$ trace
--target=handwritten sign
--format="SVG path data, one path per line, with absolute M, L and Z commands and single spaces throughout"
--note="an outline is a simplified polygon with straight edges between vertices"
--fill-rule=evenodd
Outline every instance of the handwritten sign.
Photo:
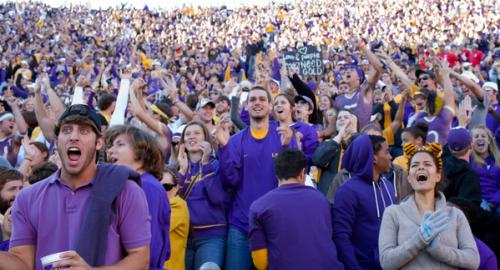
M 292 69 L 299 69 L 302 76 L 314 76 L 323 74 L 324 70 L 323 63 L 321 48 L 314 46 L 305 46 L 293 51 L 287 51 L 283 52 L 285 63 L 287 68 Z

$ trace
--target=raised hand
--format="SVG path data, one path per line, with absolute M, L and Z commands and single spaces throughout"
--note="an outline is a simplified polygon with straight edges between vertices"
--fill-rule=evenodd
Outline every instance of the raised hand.
M 180 144 L 178 156 L 179 172 L 184 175 L 186 174 L 188 169 L 189 163 L 187 155 L 185 146 L 184 144 Z
M 463 100 L 460 103 L 458 108 L 457 117 L 459 121 L 459 125 L 463 127 L 467 127 L 467 126 L 470 122 L 472 116 L 472 112 L 474 111 L 477 106 L 472 107 L 472 101 L 470 96 L 465 96 Z
M 227 119 L 222 119 L 217 126 L 216 131 L 215 137 L 217 141 L 218 144 L 223 147 L 224 146 L 228 143 L 230 136 Z
M 280 136 L 281 144 L 282 146 L 286 146 L 290 144 L 293 136 L 293 132 L 291 128 L 289 126 L 280 123 L 280 125 L 277 129 L 277 131 Z
M 22 140 L 22 145 L 25 151 L 25 159 L 31 162 L 32 164 L 33 157 L 34 157 L 36 153 L 34 149 L 33 150 L 34 146 L 30 145 L 30 140 L 27 135 L 25 135 Z
M 200 150 L 201 150 L 203 154 L 202 155 L 202 164 L 206 164 L 209 162 L 212 151 L 212 147 L 209 141 L 204 141 L 200 143 Z

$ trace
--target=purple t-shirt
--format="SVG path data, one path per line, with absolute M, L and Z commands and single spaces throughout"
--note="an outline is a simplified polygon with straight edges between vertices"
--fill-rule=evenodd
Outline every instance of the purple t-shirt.
M 450 108 L 444 107 L 437 116 L 431 117 L 426 117 L 429 115 L 425 112 L 419 113 L 416 117 L 415 123 L 423 122 L 428 125 L 428 130 L 427 137 L 426 141 L 430 143 L 433 142 L 437 142 L 444 146 L 447 142 L 448 133 L 450 129 L 454 114 Z
M 13 229 L 10 241 L 10 248 L 25 245 L 34 245 L 36 249 L 35 259 L 36 269 L 43 270 L 40 258 L 54 253 L 76 249 L 80 228 L 91 191 L 93 182 L 73 190 L 59 178 L 60 170 L 48 178 L 34 185 L 24 189 L 16 196 L 12 212 Z M 126 250 L 142 247 L 150 244 L 151 236 L 150 220 L 146 198 L 142 188 L 132 181 L 127 181 L 123 189 L 117 197 L 116 214 L 108 231 L 107 248 L 105 259 L 105 265 L 111 265 L 116 263 L 126 256 Z
M 343 269 L 343 265 L 339 262 L 335 245 L 332 239 L 332 233 L 331 206 L 327 199 L 318 190 L 299 184 L 285 184 L 271 191 L 257 200 L 251 205 L 249 219 L 250 224 L 249 237 L 249 243 L 252 251 L 267 248 L 269 269 L 314 269 L 318 270 L 325 269 Z
M 371 117 L 373 107 L 371 101 L 365 103 L 363 96 L 362 92 L 363 92 L 365 88 L 369 87 L 368 81 L 365 81 L 359 88 L 351 98 L 345 95 L 341 95 L 336 97 L 334 102 L 334 106 L 337 111 L 341 109 L 349 109 L 355 113 L 359 120 L 360 128 L 364 127 L 366 125 L 370 122 L 370 115 Z

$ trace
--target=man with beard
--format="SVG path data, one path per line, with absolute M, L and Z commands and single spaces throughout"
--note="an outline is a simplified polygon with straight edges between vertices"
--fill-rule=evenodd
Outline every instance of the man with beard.
M 61 169 L 46 179 L 28 188 L 22 190 L 16 197 L 12 211 L 13 229 L 8 253 L 0 253 L 0 269 L 42 269 L 41 258 L 54 253 L 63 252 L 59 261 L 52 264 L 52 268 L 71 268 L 86 269 L 106 265 L 113 269 L 147 269 L 149 262 L 149 247 L 151 236 L 147 202 L 144 193 L 138 183 L 139 175 L 127 167 L 105 164 L 96 165 L 97 153 L 103 145 L 99 119 L 97 113 L 85 105 L 77 104 L 68 108 L 61 116 L 55 130 L 57 149 L 62 164 Z
M 14 169 L 2 168 L 0 171 L 0 216 L 4 215 L 8 208 L 11 207 L 15 199 L 16 195 L 23 187 L 23 182 L 24 176 L 18 171 Z
M 293 138 L 293 133 L 290 127 L 283 125 L 279 126 L 275 123 L 269 121 L 269 116 L 272 109 L 272 97 L 268 90 L 259 85 L 249 90 L 248 97 L 248 109 L 250 117 L 250 126 L 230 138 L 229 128 L 226 120 L 221 121 L 217 127 L 216 138 L 219 145 L 219 154 L 220 166 L 223 178 L 223 185 L 232 191 L 233 196 L 228 217 L 229 230 L 227 238 L 226 261 L 225 269 L 231 270 L 236 269 L 246 270 L 252 268 L 252 261 L 248 239 L 249 223 L 249 213 L 250 205 L 257 199 L 269 191 L 277 187 L 278 183 L 275 176 L 274 163 L 274 157 L 284 148 L 296 146 L 296 142 Z

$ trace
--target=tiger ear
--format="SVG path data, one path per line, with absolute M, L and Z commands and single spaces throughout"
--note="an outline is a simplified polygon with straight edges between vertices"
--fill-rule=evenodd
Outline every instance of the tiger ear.
M 441 144 L 434 142 L 429 144 L 428 143 L 428 148 L 437 158 L 441 158 L 442 154 L 442 148 Z
M 416 145 L 409 143 L 405 143 L 407 144 L 403 144 L 403 151 L 406 156 L 412 156 L 416 153 L 417 149 Z

